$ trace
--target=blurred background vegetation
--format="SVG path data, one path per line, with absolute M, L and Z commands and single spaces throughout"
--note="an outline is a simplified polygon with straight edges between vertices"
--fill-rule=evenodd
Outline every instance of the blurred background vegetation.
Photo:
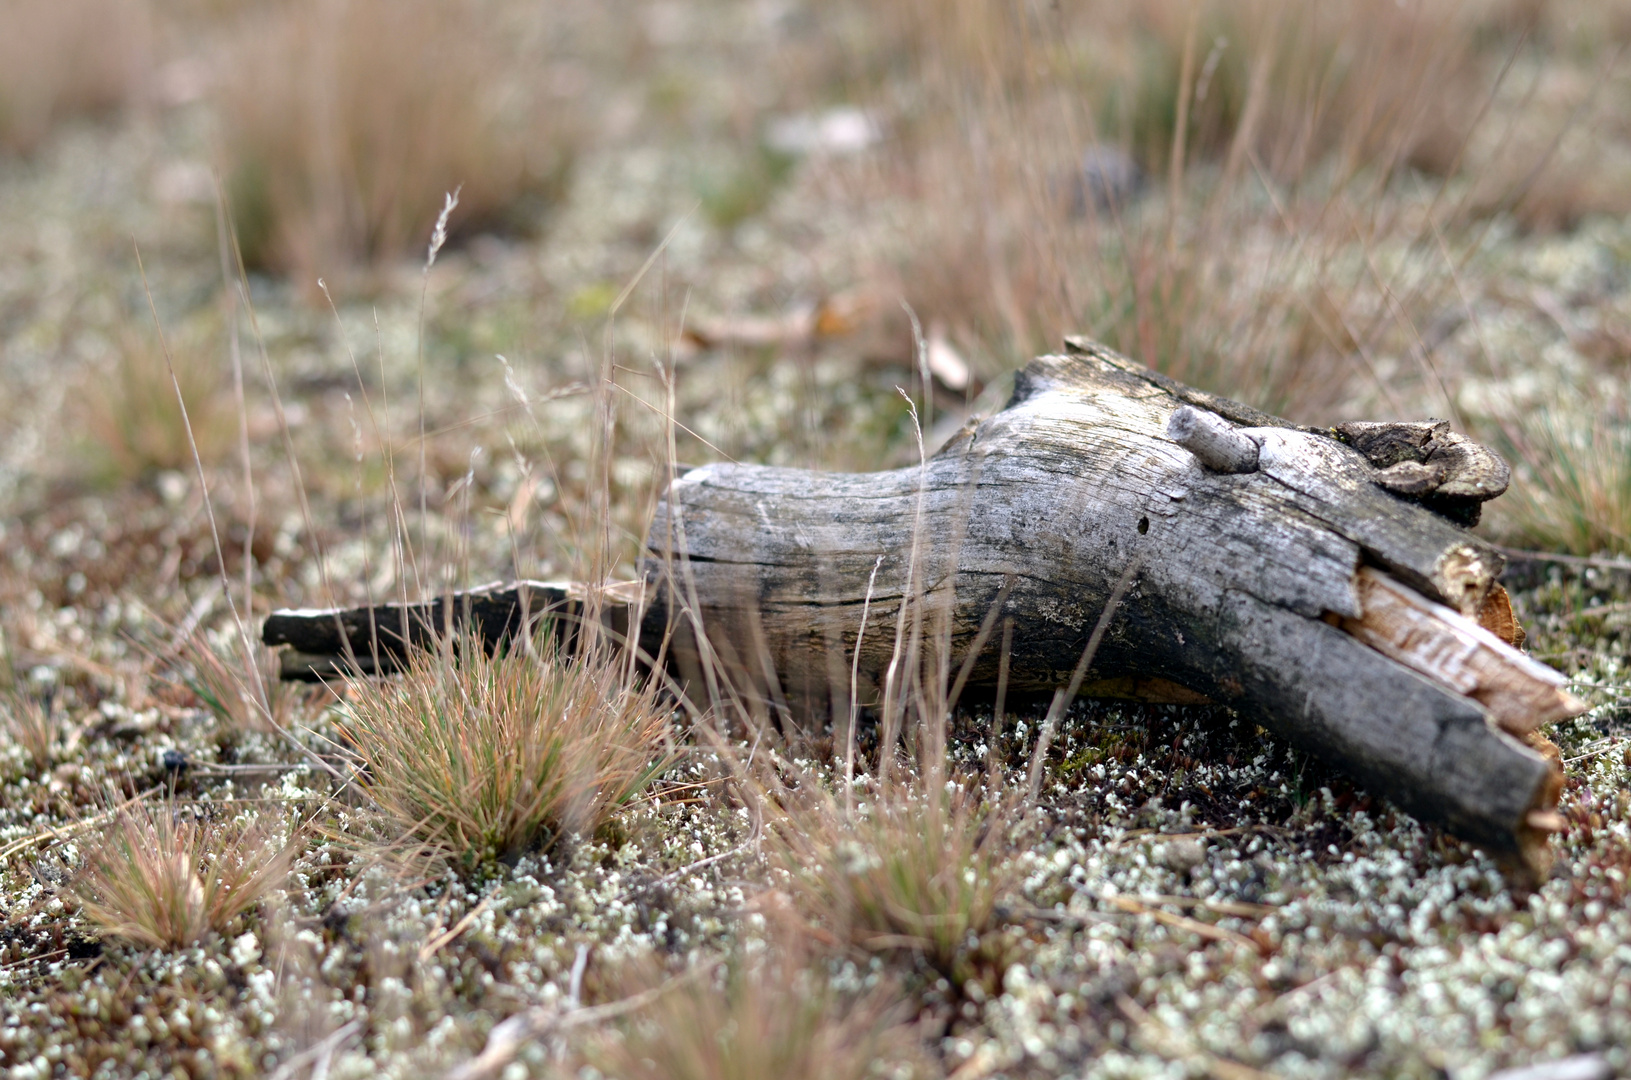
M 1631 471 L 1624 444 L 1631 343 L 1631 71 L 1631 4 L 1535 0 L 1027 2 L 984 0 L 530 3 L 519 0 L 66 0 L 51 5 L 5 0 L 0 59 L 0 332 L 10 429 L 0 493 L 19 510 L 80 492 L 157 492 L 155 477 L 186 477 L 194 453 L 259 516 L 247 531 L 293 513 L 302 489 L 330 506 L 318 519 L 380 522 L 391 477 L 444 510 L 457 494 L 494 555 L 569 570 L 611 518 L 626 551 L 654 488 L 670 375 L 683 461 L 732 457 L 853 469 L 910 458 L 909 416 L 893 386 L 910 386 L 934 422 L 1001 405 L 1005 373 L 1070 332 L 1086 333 L 1172 375 L 1308 422 L 1367 416 L 1446 416 L 1513 457 L 1521 480 L 1488 525 L 1503 540 L 1582 553 L 1631 551 Z M 446 248 L 427 274 L 426 247 L 446 193 L 458 190 Z M 928 368 L 916 363 L 911 318 L 928 334 Z M 170 364 L 134 262 L 139 246 Z M 179 385 L 194 432 L 190 442 L 173 397 Z

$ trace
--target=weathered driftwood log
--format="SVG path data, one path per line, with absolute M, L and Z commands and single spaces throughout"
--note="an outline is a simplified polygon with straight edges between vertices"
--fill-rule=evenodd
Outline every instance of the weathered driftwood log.
M 1306 429 L 1176 383 L 1089 342 L 1070 340 L 1068 354 L 1038 358 L 1020 373 L 1007 408 L 966 428 L 921 466 L 874 474 L 834 474 L 724 463 L 689 470 L 672 483 L 647 536 L 638 641 L 692 686 L 721 676 L 793 714 L 847 717 L 850 708 L 952 681 L 1044 691 L 1067 685 L 1119 579 L 1135 575 L 1088 670 L 1084 692 L 1229 703 L 1425 819 L 1540 868 L 1561 782 L 1555 762 L 1529 746 L 1539 725 L 1581 711 L 1556 674 L 1518 653 L 1497 552 L 1460 526 L 1507 486 L 1507 468 L 1492 453 L 1436 424 L 1358 424 Z M 398 656 L 403 642 L 459 619 L 454 609 L 274 614 L 265 625 L 266 642 L 298 647 L 284 670 L 295 677 L 348 657 Z M 464 601 L 470 609 L 563 606 L 578 608 L 560 587 L 525 583 Z M 626 628 L 629 616 L 602 605 L 602 619 Z

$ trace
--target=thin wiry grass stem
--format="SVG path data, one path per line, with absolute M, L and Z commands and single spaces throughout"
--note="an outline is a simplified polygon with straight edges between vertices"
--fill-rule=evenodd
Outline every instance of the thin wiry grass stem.
M 290 469 L 303 526 L 317 556 L 317 565 L 327 604 L 337 607 L 336 592 L 330 575 L 328 562 L 310 505 L 293 439 L 292 429 L 272 365 L 269 352 L 249 290 L 248 273 L 237 232 L 235 227 L 228 232 L 236 275 L 234 281 L 243 310 L 249 319 L 268 392 L 271 398 L 286 462 Z M 218 196 L 225 199 L 224 192 Z
M 1003 620 L 1003 634 L 999 657 L 999 666 L 993 711 L 992 730 L 989 735 L 987 755 L 987 790 L 991 797 L 996 797 L 1003 789 L 1003 770 L 1001 741 L 1011 659 L 1014 619 L 1010 617 Z
M 1199 3 L 1192 6 L 1184 37 L 1179 73 L 1178 94 L 1168 173 L 1168 221 L 1167 244 L 1169 261 L 1176 261 L 1176 225 L 1182 200 L 1190 105 L 1193 91 L 1193 71 L 1197 32 L 1202 8 Z
M 889 778 L 896 744 L 904 716 L 904 688 L 909 677 L 902 669 L 905 664 L 918 662 L 918 577 L 927 494 L 927 461 L 916 406 L 910 396 L 897 387 L 897 392 L 906 400 L 913 424 L 919 460 L 919 468 L 912 531 L 912 542 L 906 567 L 906 575 L 896 623 L 894 644 L 886 670 L 881 712 L 882 730 L 878 750 L 878 776 L 886 783 Z M 911 642 L 907 640 L 908 625 L 912 628 Z
M 1114 585 L 1066 687 L 1056 690 L 1041 728 L 1030 765 L 1027 783 L 1027 804 L 1034 804 L 1039 794 L 1046 757 L 1058 724 L 1069 705 L 1074 701 L 1089 667 L 1116 612 L 1144 562 L 1142 554 L 1130 558 Z
M 253 642 L 247 625 L 232 595 L 224 550 L 202 459 L 198 452 L 181 387 L 142 261 L 139 246 L 133 239 L 133 247 L 149 308 L 172 382 L 187 434 L 219 568 L 221 586 L 246 658 L 253 656 Z M 280 725 L 267 709 L 264 714 L 267 722 L 298 750 L 321 768 L 340 780 L 340 773 Z
M 844 774 L 845 808 L 846 816 L 853 811 L 853 784 L 855 768 L 856 740 L 856 729 L 859 719 L 859 665 L 862 646 L 877 574 L 885 557 L 879 554 L 869 576 L 852 658 L 849 688 L 849 706 L 846 729 L 845 770 Z
M 428 243 L 426 260 L 421 273 L 421 287 L 417 312 L 416 347 L 416 376 L 417 398 L 416 407 L 419 442 L 419 456 L 418 469 L 420 524 L 420 548 L 428 553 L 428 482 L 426 424 L 424 332 L 429 276 L 439 250 L 446 240 L 447 219 L 458 203 L 459 189 L 445 195 L 443 207 Z M 417 589 L 423 594 L 424 584 L 422 580 L 416 582 Z
M 249 421 L 245 389 L 236 293 L 231 284 L 227 215 L 219 175 L 212 172 L 216 194 L 215 205 L 218 252 L 222 269 L 224 314 L 227 325 L 234 397 L 238 418 L 239 449 L 247 510 L 242 556 L 243 564 L 243 615 L 245 622 L 252 623 L 254 618 L 253 578 L 254 570 L 253 544 L 257 521 L 257 505 L 249 433 Z M 256 703 L 269 714 L 272 710 L 264 684 L 264 672 L 260 671 L 255 653 L 247 637 L 240 635 L 246 673 L 251 674 Z
M 1017 574 L 1007 574 L 1004 578 L 1004 583 L 987 611 L 973 641 L 970 645 L 943 708 L 949 713 L 954 709 L 979 657 L 994 631 L 998 619 L 1017 580 Z M 1011 631 L 1011 620 L 1005 620 L 1005 638 Z

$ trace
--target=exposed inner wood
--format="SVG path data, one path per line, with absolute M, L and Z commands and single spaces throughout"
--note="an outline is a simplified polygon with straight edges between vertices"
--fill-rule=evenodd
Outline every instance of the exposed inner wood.
M 1525 633 L 1513 610 L 1509 596 L 1505 588 L 1498 585 L 1492 589 L 1478 613 L 1477 620 L 1479 625 L 1507 644 L 1516 648 L 1521 647 L 1525 639 Z
M 1565 690 L 1566 680 L 1557 672 L 1528 658 L 1478 623 L 1424 597 L 1371 567 L 1362 567 L 1357 575 L 1362 615 L 1343 619 L 1343 628 L 1367 644 L 1451 690 L 1481 703 L 1488 711 L 1492 722 L 1511 734 L 1524 736 L 1544 725 L 1585 713 L 1587 706 Z

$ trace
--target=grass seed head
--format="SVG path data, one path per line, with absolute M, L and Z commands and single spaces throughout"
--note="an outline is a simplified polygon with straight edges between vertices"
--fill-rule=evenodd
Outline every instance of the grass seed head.
M 318 277 L 355 284 L 357 271 L 422 252 L 447 192 L 461 188 L 453 229 L 492 226 L 532 229 L 563 188 L 578 138 L 572 109 L 548 98 L 549 64 L 537 61 L 538 32 L 527 13 L 466 0 L 360 0 L 344 4 L 299 0 L 249 11 L 240 30 L 240 56 L 220 102 L 229 135 L 221 148 L 237 234 L 248 265 L 291 273 L 303 289 L 312 290 Z

